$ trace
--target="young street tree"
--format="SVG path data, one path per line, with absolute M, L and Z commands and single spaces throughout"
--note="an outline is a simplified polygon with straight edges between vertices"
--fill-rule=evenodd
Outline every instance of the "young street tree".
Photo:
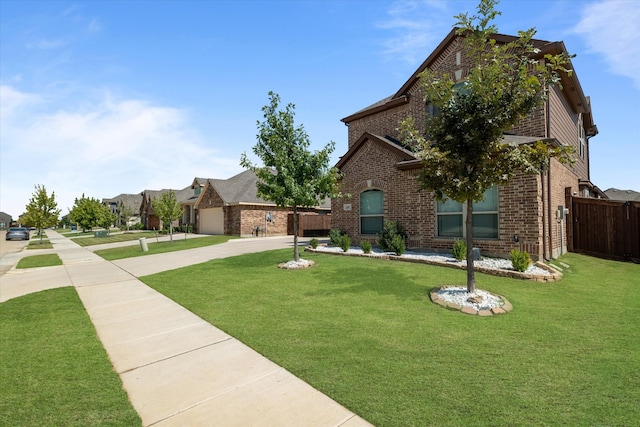
M 126 230 L 129 230 L 129 220 L 134 214 L 134 210 L 123 202 L 122 200 L 117 202 L 117 208 L 116 206 L 117 213 L 116 213 L 119 226 L 122 228 L 126 227 Z
M 279 110 L 280 96 L 269 91 L 270 104 L 263 107 L 264 121 L 257 123 L 259 132 L 257 136 L 258 141 L 252 150 L 262 161 L 264 166 L 257 166 L 250 161 L 244 152 L 240 163 L 242 167 L 252 170 L 258 178 L 257 190 L 260 197 L 274 202 L 277 206 L 293 209 L 294 260 L 299 263 L 298 234 L 298 209 L 312 207 L 337 194 L 338 171 L 330 166 L 330 156 L 336 145 L 332 141 L 321 150 L 313 152 L 309 152 L 310 140 L 302 125 L 294 127 L 294 104 L 289 103 L 284 110 Z
M 83 194 L 80 199 L 76 198 L 73 207 L 69 213 L 69 219 L 80 227 L 83 231 L 90 230 L 95 227 L 104 227 L 108 232 L 115 219 L 115 215 L 111 213 L 110 209 L 102 204 L 98 199 L 87 197 Z
M 165 224 L 169 224 L 170 239 L 172 242 L 172 222 L 178 219 L 182 214 L 182 205 L 177 201 L 175 193 L 170 190 L 170 191 L 163 193 L 160 198 L 154 198 L 152 202 L 153 209 L 164 225 Z
M 56 225 L 58 222 L 61 210 L 57 208 L 57 203 L 55 200 L 55 194 L 53 191 L 49 197 L 44 185 L 35 185 L 35 191 L 26 208 L 26 213 L 23 218 L 32 226 L 36 227 L 38 229 L 40 237 L 40 242 L 42 245 L 42 229 L 45 228 Z
M 420 176 L 421 188 L 433 191 L 437 200 L 443 202 L 449 199 L 466 204 L 465 230 L 467 247 L 467 292 L 476 292 L 472 253 L 473 245 L 473 203 L 484 200 L 484 193 L 493 186 L 507 184 L 516 173 L 539 173 L 552 156 L 563 162 L 570 161 L 571 148 L 554 146 L 541 142 L 531 145 L 508 145 L 503 142 L 503 134 L 547 100 L 549 87 L 560 83 L 560 73 L 572 73 L 566 68 L 571 62 L 566 54 L 544 56 L 533 45 L 534 29 L 519 32 L 519 36 L 509 43 L 499 43 L 493 36 L 498 30 L 491 22 L 500 12 L 494 10 L 497 0 L 480 0 L 476 15 L 470 16 L 465 13 L 456 16 L 459 35 L 463 37 L 464 53 L 470 65 L 466 79 L 462 82 L 455 81 L 453 76 L 426 70 L 420 76 L 426 100 L 436 113 L 425 117 L 425 133 L 419 132 L 411 119 L 402 123 L 407 143 L 419 146 L 423 166 Z

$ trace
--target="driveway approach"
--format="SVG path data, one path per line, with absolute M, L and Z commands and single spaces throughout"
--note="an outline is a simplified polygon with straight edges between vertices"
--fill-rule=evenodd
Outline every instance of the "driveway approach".
M 292 246 L 292 238 L 243 239 L 209 247 L 109 262 L 49 229 L 49 238 L 63 262 L 64 266 L 25 270 L 11 269 L 0 277 L 0 302 L 30 291 L 59 286 L 75 286 L 132 404 L 141 417 L 144 426 L 368 426 L 372 425 L 245 345 L 139 281 L 138 276 L 239 254 Z

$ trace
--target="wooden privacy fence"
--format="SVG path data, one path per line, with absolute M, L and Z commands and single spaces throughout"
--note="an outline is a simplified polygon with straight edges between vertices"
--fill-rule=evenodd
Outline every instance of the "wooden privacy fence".
M 331 214 L 325 214 L 321 215 L 315 214 L 306 214 L 298 213 L 298 236 L 305 237 L 318 237 L 327 236 L 331 228 Z M 288 214 L 287 231 L 288 235 L 294 235 L 293 217 L 293 213 Z
M 626 201 L 617 201 L 587 198 L 571 197 L 571 208 L 568 218 L 568 233 L 569 251 L 581 253 L 607 258 L 622 260 L 640 260 L 640 202 Z

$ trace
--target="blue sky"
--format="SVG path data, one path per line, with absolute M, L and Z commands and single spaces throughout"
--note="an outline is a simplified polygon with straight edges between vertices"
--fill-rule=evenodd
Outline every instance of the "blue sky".
M 54 192 L 64 215 L 81 194 L 101 199 L 148 189 L 185 188 L 195 177 L 226 178 L 242 171 L 238 163 L 242 152 L 250 153 L 256 142 L 257 122 L 272 90 L 280 95 L 283 103 L 296 104 L 296 123 L 304 125 L 315 149 L 335 140 L 334 163 L 347 151 L 347 128 L 339 120 L 397 91 L 451 29 L 457 13 L 476 10 L 477 1 L 440 0 L 388 1 L 212 1 L 114 1 L 30 1 L 0 0 L 0 210 L 16 217 L 24 211 L 37 183 Z M 510 34 L 535 26 L 539 40 L 564 41 L 568 50 L 578 56 L 572 61 L 585 93 L 591 97 L 594 119 L 601 133 L 591 140 L 591 181 L 603 190 L 612 187 L 640 191 L 640 106 L 640 2 L 633 0 L 543 0 L 531 1 L 503 0 L 496 8 L 503 13 L 496 22 L 501 33 Z

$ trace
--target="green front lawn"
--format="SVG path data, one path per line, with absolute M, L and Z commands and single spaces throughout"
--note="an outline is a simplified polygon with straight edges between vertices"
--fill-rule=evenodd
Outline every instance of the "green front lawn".
M 80 233 L 80 235 L 75 234 L 76 238 L 72 237 L 71 240 L 79 245 L 84 247 L 89 246 L 109 243 L 113 243 L 137 240 L 143 237 L 149 238 L 150 239 L 156 237 L 157 233 L 150 231 L 144 232 L 120 233 L 109 234 L 107 237 L 86 237 L 89 236 L 94 236 L 93 232 Z M 68 237 L 70 235 L 64 235 Z
M 62 261 L 57 254 L 47 254 L 37 255 L 25 257 L 20 260 L 16 266 L 17 269 L 56 266 L 63 265 Z
M 152 239 L 147 239 L 148 252 L 142 252 L 140 245 L 129 246 L 99 250 L 95 251 L 96 254 L 109 261 L 126 258 L 155 254 L 178 251 L 214 245 L 224 243 L 231 239 L 238 238 L 233 236 L 223 236 L 211 236 L 186 239 L 175 236 L 173 241 L 156 242 Z M 84 239 L 78 239 L 77 241 L 86 240 Z
M 2 371 L 0 378 L 0 426 L 141 426 L 141 420 L 129 402 L 118 375 L 114 371 L 91 322 L 74 288 L 66 287 L 23 296 L 0 304 L 0 364 Z
M 146 283 L 245 343 L 379 427 L 390 426 L 531 425 L 635 425 L 640 415 L 640 266 L 569 254 L 561 259 L 571 266 L 560 283 L 540 283 L 477 274 L 478 287 L 507 297 L 515 308 L 509 314 L 483 318 L 445 309 L 429 301 L 429 290 L 437 286 L 465 284 L 465 272 L 433 266 L 351 257 L 304 253 L 302 257 L 316 261 L 316 266 L 302 271 L 279 270 L 276 265 L 291 258 L 291 249 L 218 260 L 142 278 Z

